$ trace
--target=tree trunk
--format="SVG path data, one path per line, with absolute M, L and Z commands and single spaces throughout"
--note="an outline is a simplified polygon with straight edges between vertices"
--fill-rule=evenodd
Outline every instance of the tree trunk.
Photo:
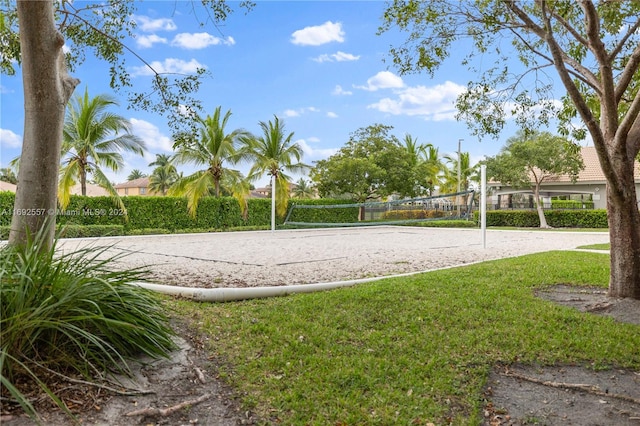
M 275 231 L 276 208 L 276 183 L 277 177 L 274 173 L 271 177 L 271 232 Z
M 81 191 L 81 195 L 86 196 L 86 175 L 87 175 L 85 166 L 83 164 L 80 170 Z
M 19 23 L 25 109 L 23 143 L 15 202 L 9 240 L 10 244 L 25 245 L 29 234 L 33 235 L 41 229 L 48 221 L 55 222 L 58 177 L 65 110 L 65 107 L 79 80 L 70 77 L 66 72 L 65 58 L 62 49 L 64 42 L 62 35 L 56 29 L 54 16 L 53 1 L 32 1 L 18 0 L 17 9 Z M 55 229 L 51 225 L 48 230 L 48 241 L 52 243 Z
M 608 295 L 612 297 L 618 297 L 640 299 L 640 213 L 635 192 L 634 178 L 633 173 L 621 173 L 621 178 L 624 182 L 620 185 L 628 191 L 623 194 L 617 194 L 611 189 L 611 185 L 607 185 L 608 218 L 611 247 L 611 262 L 610 279 Z
M 539 217 L 540 227 L 546 229 L 551 228 L 547 223 L 542 204 L 540 200 L 539 188 L 540 186 L 538 183 L 534 188 L 534 193 L 535 203 L 537 211 Z

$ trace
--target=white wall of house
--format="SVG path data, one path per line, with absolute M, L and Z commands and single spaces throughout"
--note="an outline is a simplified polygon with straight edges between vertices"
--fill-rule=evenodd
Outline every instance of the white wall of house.
M 606 209 L 606 184 L 603 182 L 594 182 L 592 183 L 560 184 L 550 184 L 541 186 L 541 195 L 543 199 L 562 195 L 579 194 L 591 195 L 595 209 Z M 491 195 L 490 203 L 497 204 L 498 200 L 498 196 L 505 196 L 518 193 L 525 194 L 533 194 L 532 189 L 518 189 L 506 186 L 489 184 L 489 192 Z M 635 184 L 636 190 L 636 196 L 640 203 L 640 181 Z

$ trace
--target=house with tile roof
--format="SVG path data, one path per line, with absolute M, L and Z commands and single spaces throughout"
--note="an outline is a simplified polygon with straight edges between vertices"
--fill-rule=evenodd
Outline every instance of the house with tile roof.
M 108 196 L 109 194 L 107 190 L 100 186 L 92 184 L 86 184 L 86 195 L 91 197 L 98 196 Z M 2 181 L 0 181 L 0 191 L 5 191 L 16 192 L 17 186 L 13 184 Z M 70 188 L 70 195 L 81 195 L 81 184 L 76 184 Z
M 136 179 L 118 184 L 114 186 L 119 196 L 139 196 L 158 195 L 149 191 L 149 177 L 143 177 Z
M 606 181 L 594 146 L 581 147 L 584 169 L 580 171 L 575 183 L 571 183 L 571 178 L 567 175 L 559 175 L 546 178 L 542 183 L 540 192 L 545 205 L 549 205 L 551 197 L 566 195 L 581 195 L 585 200 L 589 199 L 593 201 L 593 208 L 600 209 L 606 208 Z M 492 198 L 487 202 L 498 208 L 504 205 L 504 200 L 514 194 L 521 194 L 533 196 L 533 188 L 515 188 L 504 185 L 499 182 L 488 182 L 488 188 Z M 640 201 L 640 162 L 636 161 L 634 172 L 636 195 Z

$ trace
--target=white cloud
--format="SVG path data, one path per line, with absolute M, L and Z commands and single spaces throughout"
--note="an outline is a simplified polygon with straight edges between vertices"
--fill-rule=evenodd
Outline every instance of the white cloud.
M 5 86 L 0 84 L 0 94 L 5 94 L 14 93 L 14 90 Z
M 309 145 L 305 139 L 300 139 L 295 142 L 302 148 L 305 158 L 309 158 L 317 160 L 325 159 L 335 154 L 338 150 L 337 148 L 320 149 L 316 149 Z
M 326 113 L 327 117 L 332 118 L 338 118 L 338 115 L 335 113 L 330 111 Z
M 318 112 L 320 111 L 317 107 L 309 106 L 311 107 L 306 107 L 300 108 L 296 110 L 292 109 L 288 109 L 283 112 L 283 117 L 297 117 L 308 112 Z
M 390 89 L 401 88 L 405 86 L 401 78 L 393 73 L 388 71 L 381 71 L 374 76 L 368 79 L 366 86 L 353 86 L 359 89 L 370 91 L 376 91 L 382 89 Z
M 0 146 L 8 148 L 16 148 L 21 147 L 22 143 L 22 137 L 10 130 L 6 129 L 0 129 Z
M 173 31 L 177 29 L 177 27 L 173 20 L 168 18 L 153 19 L 149 17 L 140 15 L 134 15 L 133 18 L 137 24 L 140 29 L 145 32 L 164 31 Z
M 312 59 L 313 60 L 320 63 L 325 62 L 338 62 L 351 61 L 355 61 L 359 60 L 360 56 L 358 56 L 340 51 L 333 54 L 324 54 Z
M 456 99 L 467 87 L 448 81 L 442 84 L 431 87 L 419 86 L 405 88 L 396 92 L 397 98 L 385 98 L 376 103 L 369 105 L 368 108 L 376 109 L 382 112 L 389 113 L 395 115 L 424 116 L 427 120 L 436 121 L 454 120 L 456 112 L 454 104 Z
M 232 37 L 228 37 L 225 39 L 217 37 L 205 32 L 200 33 L 181 33 L 176 35 L 170 45 L 186 49 L 202 49 L 210 46 L 223 44 L 228 45 L 234 45 L 235 41 Z
M 345 90 L 340 85 L 336 85 L 333 91 L 332 92 L 333 95 L 352 95 L 353 93 L 353 92 Z
M 135 37 L 136 45 L 141 48 L 151 48 L 155 44 L 160 43 L 165 44 L 169 41 L 166 38 L 160 37 L 154 34 L 150 35 L 138 35 Z
M 180 59 L 172 58 L 167 58 L 163 62 L 157 61 L 150 62 L 150 66 L 158 73 L 192 74 L 196 72 L 198 68 L 207 68 L 194 59 L 192 59 L 188 62 Z M 133 67 L 132 76 L 146 76 L 153 75 L 153 72 L 146 66 L 139 66 L 137 67 Z
M 317 46 L 332 42 L 343 42 L 345 33 L 342 29 L 342 24 L 328 21 L 323 24 L 318 26 L 309 26 L 292 33 L 291 41 L 293 44 L 307 46 L 305 45 Z
M 163 134 L 158 127 L 151 123 L 140 119 L 132 118 L 128 121 L 131 123 L 131 129 L 132 133 L 141 138 L 145 143 L 148 151 L 152 154 L 155 154 L 158 150 L 166 152 L 173 152 L 173 140 L 169 137 Z

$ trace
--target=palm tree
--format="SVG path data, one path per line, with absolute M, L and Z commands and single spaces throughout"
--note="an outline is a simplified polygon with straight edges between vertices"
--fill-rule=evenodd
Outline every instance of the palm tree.
M 413 167 L 417 166 L 421 160 L 421 156 L 425 151 L 425 146 L 421 144 L 418 144 L 417 138 L 413 138 L 410 134 L 405 134 L 403 147 L 408 155 L 410 166 Z
M 414 183 L 413 183 L 411 196 L 413 197 L 427 193 L 431 194 L 433 190 L 433 177 L 437 175 L 440 170 L 439 168 L 436 169 L 429 155 L 433 154 L 433 145 L 429 143 L 426 145 L 418 144 L 417 138 L 413 138 L 410 134 L 406 134 L 404 138 L 404 145 L 400 146 L 405 150 L 408 160 L 408 165 L 411 169 Z M 435 149 L 435 154 L 437 158 L 437 149 Z
M 169 189 L 179 178 L 176 168 L 172 163 L 171 157 L 167 154 L 156 154 L 156 160 L 150 163 L 149 166 L 156 166 L 149 178 L 149 187 L 150 191 L 157 194 L 166 195 Z
M 149 167 L 155 166 L 158 167 L 171 166 L 173 167 L 172 163 L 172 159 L 170 155 L 168 154 L 155 154 L 156 156 L 156 160 L 150 163 L 149 162 Z
M 296 182 L 296 186 L 293 191 L 294 198 L 312 198 L 315 194 L 315 190 L 310 182 L 303 178 L 301 178 Z
M 81 187 L 82 195 L 86 195 L 87 176 L 91 175 L 95 182 L 106 189 L 112 196 L 120 208 L 124 209 L 122 202 L 113 186 L 104 173 L 102 167 L 106 167 L 111 170 L 116 172 L 122 168 L 124 162 L 120 152 L 124 151 L 142 155 L 145 148 L 144 142 L 136 136 L 130 133 L 130 123 L 123 117 L 106 111 L 109 107 L 119 105 L 116 101 L 107 95 L 100 95 L 90 98 L 86 89 L 84 95 L 76 97 L 71 103 L 67 111 L 63 133 L 62 164 L 58 195 L 60 204 L 63 209 L 69 204 L 71 187 L 79 180 Z
M 8 167 L 4 168 L 0 168 L 0 181 L 8 182 L 9 183 L 13 184 L 17 184 L 17 174 L 13 167 Z
M 453 193 L 458 192 L 458 187 L 461 191 L 465 191 L 469 190 L 471 181 L 477 174 L 478 165 L 471 166 L 470 161 L 470 154 L 467 152 L 461 152 L 460 157 L 447 155 L 444 158 L 450 166 L 444 169 L 444 180 L 441 186 L 441 193 Z M 463 202 L 465 206 L 468 201 L 469 194 L 465 194 Z M 460 166 L 460 173 L 458 173 L 458 159 Z M 460 180 L 458 180 L 458 176 L 460 176 Z M 457 204 L 460 204 L 459 199 Z
M 249 137 L 249 133 L 241 129 L 237 129 L 229 133 L 225 133 L 225 128 L 231 115 L 231 111 L 227 111 L 225 115 L 221 118 L 221 109 L 219 105 L 215 110 L 213 115 L 205 118 L 197 117 L 196 121 L 199 126 L 199 134 L 195 137 L 187 135 L 180 141 L 178 150 L 173 158 L 176 163 L 181 164 L 191 163 L 197 166 L 206 166 L 206 169 L 200 170 L 177 181 L 171 188 L 169 192 L 175 195 L 186 195 L 188 208 L 191 215 L 195 217 L 199 200 L 213 191 L 213 195 L 220 197 L 222 189 L 234 194 L 246 214 L 246 197 L 249 193 L 247 185 L 242 184 L 244 179 L 239 171 L 231 169 L 225 167 L 225 162 L 235 164 L 242 160 L 244 155 L 240 148 L 241 141 Z
M 138 169 L 133 169 L 130 173 L 127 178 L 127 181 L 130 181 L 148 176 Z
M 285 125 L 274 115 L 274 122 L 270 121 L 266 123 L 262 121 L 259 124 L 264 134 L 260 137 L 253 137 L 246 140 L 246 154 L 255 162 L 249 173 L 249 180 L 256 180 L 266 173 L 271 177 L 272 199 L 272 230 L 275 230 L 275 223 L 276 203 L 278 206 L 278 214 L 282 216 L 286 213 L 287 203 L 289 196 L 289 186 L 290 178 L 284 172 L 301 172 L 310 167 L 300 162 L 303 155 L 302 146 L 292 142 L 294 133 L 292 132 L 285 136 Z
M 460 173 L 458 174 L 458 160 L 457 156 L 445 155 L 444 158 L 449 166 L 444 169 L 444 180 L 441 186 L 441 192 L 446 193 L 454 193 L 458 191 L 458 184 L 461 191 L 465 191 L 469 189 L 472 176 L 475 175 L 477 166 L 471 166 L 470 161 L 470 154 L 467 152 L 460 152 Z M 458 175 L 460 176 L 460 181 L 458 181 Z
M 177 172 L 173 170 L 168 166 L 163 167 L 156 167 L 152 173 L 149 177 L 149 191 L 155 194 L 167 195 L 168 191 L 175 183 L 179 179 Z
M 445 166 L 439 154 L 439 149 L 431 144 L 429 143 L 424 148 L 423 152 L 423 157 L 421 165 L 423 186 L 431 197 L 436 188 L 440 186 L 441 174 L 445 168 Z

